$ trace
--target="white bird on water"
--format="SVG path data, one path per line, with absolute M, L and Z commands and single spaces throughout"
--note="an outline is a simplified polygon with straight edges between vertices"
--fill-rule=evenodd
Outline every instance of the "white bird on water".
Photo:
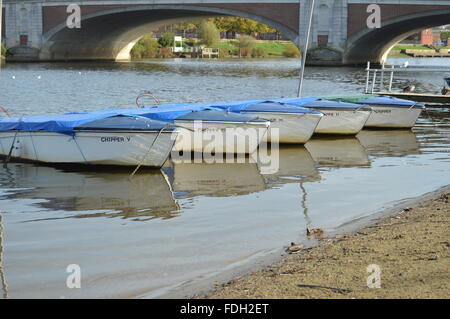
M 409 61 L 405 61 L 404 65 L 402 66 L 405 68 L 407 68 L 409 65 Z

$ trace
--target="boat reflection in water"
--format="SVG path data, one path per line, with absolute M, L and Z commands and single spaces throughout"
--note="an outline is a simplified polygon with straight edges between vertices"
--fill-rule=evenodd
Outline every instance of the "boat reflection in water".
M 170 166 L 166 165 L 163 169 L 166 173 L 170 177 L 173 191 L 177 193 L 177 197 L 183 198 L 195 196 L 201 196 L 224 197 L 245 195 L 266 190 L 264 179 L 259 172 L 257 164 L 250 162 L 250 158 L 246 158 L 246 163 L 188 163 L 181 161 L 171 160 Z
M 74 211 L 81 211 L 85 213 L 74 216 L 78 218 L 89 217 L 113 217 L 132 218 L 138 220 L 146 220 L 154 218 L 168 218 L 175 217 L 179 211 L 179 206 L 174 198 L 166 177 L 159 171 L 141 171 L 131 179 L 129 170 L 117 170 L 113 172 L 104 170 L 94 172 L 61 170 L 51 167 L 41 167 L 25 164 L 9 166 L 11 181 L 7 187 L 22 188 L 28 188 L 16 192 L 9 197 L 45 199 L 46 201 L 38 205 L 55 210 Z
M 368 155 L 358 139 L 354 137 L 318 137 L 310 140 L 305 146 L 310 153 L 312 157 L 317 164 L 318 167 L 370 167 L 370 161 Z
M 362 130 L 357 136 L 357 138 L 365 149 L 368 154 L 372 156 L 383 157 L 389 156 L 390 157 L 397 157 L 415 154 L 421 154 L 420 147 L 415 134 L 410 130 Z
M 316 163 L 309 152 L 304 146 L 296 145 L 281 145 L 279 149 L 279 168 L 276 173 L 263 175 L 269 188 L 277 185 L 290 183 L 309 182 L 320 181 L 321 177 L 316 167 Z
M 313 182 L 317 182 L 321 180 L 321 176 L 311 155 L 304 146 L 296 145 L 282 145 L 279 149 L 279 169 L 276 173 L 264 175 L 265 180 L 268 188 L 278 188 L 285 184 L 290 184 L 297 183 L 299 186 L 299 191 L 300 197 L 299 208 L 303 215 L 307 226 L 311 226 L 311 220 L 308 214 L 308 208 L 307 201 L 308 195 L 304 183 Z

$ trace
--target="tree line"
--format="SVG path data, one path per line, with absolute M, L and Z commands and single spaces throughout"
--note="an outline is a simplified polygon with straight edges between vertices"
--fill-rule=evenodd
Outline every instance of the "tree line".
M 274 33 L 278 31 L 264 24 L 247 18 L 237 17 L 217 17 L 215 18 L 210 18 L 206 20 L 214 24 L 219 31 L 222 32 L 251 33 Z M 185 22 L 172 25 L 170 29 L 183 32 L 190 30 L 196 30 L 200 29 L 202 24 L 205 21 L 197 22 Z
M 256 39 L 251 34 L 259 33 L 276 32 L 276 30 L 266 25 L 249 19 L 236 17 L 221 17 L 207 19 L 197 23 L 189 22 L 185 22 L 172 25 L 167 28 L 169 30 L 162 34 L 156 39 L 152 34 L 148 34 L 141 38 L 131 51 L 131 57 L 135 59 L 156 58 L 167 58 L 172 56 L 172 48 L 174 44 L 175 31 L 183 32 L 184 38 L 182 45 L 186 48 L 189 47 L 215 47 L 220 49 L 220 57 L 227 57 L 235 56 L 244 57 L 264 57 L 268 55 L 275 55 L 289 57 L 298 57 L 300 54 L 296 46 L 291 43 L 283 43 L 281 48 L 275 48 L 263 43 L 256 43 Z M 241 33 L 237 40 L 229 41 L 225 43 L 221 40 L 221 32 L 234 32 Z M 195 30 L 198 38 L 185 38 L 185 33 L 189 30 Z

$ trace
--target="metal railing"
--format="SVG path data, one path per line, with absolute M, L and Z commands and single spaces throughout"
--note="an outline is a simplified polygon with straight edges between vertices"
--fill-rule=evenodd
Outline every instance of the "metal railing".
M 377 86 L 380 92 L 384 92 L 386 85 L 385 81 L 386 75 L 389 77 L 388 85 L 387 83 L 388 91 L 386 92 L 392 92 L 393 81 L 395 73 L 404 72 L 439 72 L 441 73 L 446 71 L 446 69 L 416 68 L 408 67 L 408 63 L 402 66 L 397 66 L 393 65 L 387 68 L 385 64 L 382 64 L 380 69 L 371 69 L 371 63 L 367 61 L 367 66 L 365 70 L 367 73 L 366 78 L 365 93 L 374 93 Z M 448 70 L 450 75 L 450 68 L 449 70 Z M 379 73 L 379 78 L 377 77 Z

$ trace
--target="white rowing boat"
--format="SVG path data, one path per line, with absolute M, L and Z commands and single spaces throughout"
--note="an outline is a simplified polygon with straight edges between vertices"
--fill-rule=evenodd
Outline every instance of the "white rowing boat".
M 144 118 L 121 116 L 104 116 L 98 119 L 89 114 L 67 114 L 61 115 L 39 116 L 0 120 L 0 154 L 9 159 L 16 159 L 50 163 L 63 163 L 101 165 L 111 165 L 132 166 L 139 165 L 153 167 L 161 167 L 169 155 L 178 133 L 174 127 L 169 126 L 165 123 L 154 121 Z
M 356 103 L 362 105 L 367 105 L 372 108 L 372 112 L 364 127 L 383 128 L 412 128 L 415 124 L 421 113 L 425 108 L 424 106 L 416 102 L 388 96 L 373 96 L 369 97 L 365 96 L 358 97 L 338 98 L 343 101 Z
M 352 135 L 358 134 L 364 127 L 372 112 L 371 108 L 367 106 L 334 101 L 318 100 L 304 104 L 304 107 L 310 108 L 314 110 L 319 111 L 324 114 L 317 127 L 314 133 L 321 134 Z
M 268 129 L 271 124 L 270 121 L 259 119 L 253 116 L 231 113 L 220 110 L 206 110 L 204 111 L 196 111 L 177 117 L 173 122 L 179 129 L 179 134 L 173 149 L 174 152 L 196 152 L 213 155 L 218 154 L 250 154 L 254 153 L 267 134 Z M 176 156 L 172 153 L 172 157 Z
M 243 101 L 232 103 L 214 103 L 213 106 L 228 110 L 232 112 L 254 116 L 263 119 L 271 121 L 270 131 L 264 141 L 273 142 L 284 144 L 304 144 L 310 139 L 324 114 L 305 108 L 286 105 L 277 102 L 277 100 L 269 100 L 265 101 Z
M 238 154 L 250 154 L 256 151 L 259 145 L 265 136 L 270 125 L 270 121 L 259 119 L 254 116 L 227 112 L 221 109 L 212 107 L 206 103 L 187 103 L 183 104 L 161 105 L 138 109 L 114 109 L 88 112 L 91 114 L 106 114 L 113 112 L 120 114 L 127 114 L 165 122 L 173 124 L 178 127 L 178 136 L 172 152 L 172 157 L 189 156 L 185 153 L 202 153 L 207 156 L 209 155 Z

